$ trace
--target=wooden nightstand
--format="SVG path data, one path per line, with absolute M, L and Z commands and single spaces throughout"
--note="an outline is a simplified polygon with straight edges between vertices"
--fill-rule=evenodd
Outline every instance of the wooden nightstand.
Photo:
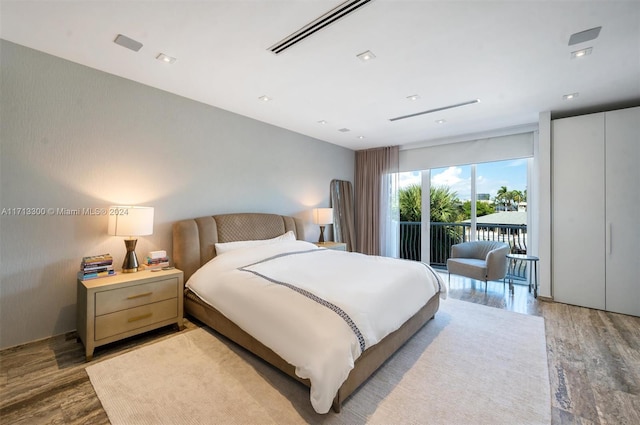
M 79 338 L 85 346 L 87 362 L 91 360 L 96 347 L 167 325 L 176 323 L 179 329 L 183 329 L 183 271 L 176 269 L 153 272 L 148 270 L 131 273 L 120 273 L 111 277 L 77 281 L 77 329 Z
M 325 242 L 321 243 L 319 242 L 314 243 L 319 247 L 336 250 L 342 251 L 346 251 L 346 243 L 334 242 Z

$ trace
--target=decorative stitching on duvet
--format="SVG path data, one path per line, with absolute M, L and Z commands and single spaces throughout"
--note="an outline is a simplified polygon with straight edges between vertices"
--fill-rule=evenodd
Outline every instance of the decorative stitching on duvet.
M 247 268 L 252 266 L 285 256 L 314 252 L 317 252 L 321 250 L 312 250 L 280 254 L 240 268 L 238 270 L 248 272 L 274 283 L 287 287 L 331 310 L 342 318 L 352 330 L 357 338 L 362 352 L 364 352 L 366 348 L 365 340 L 361 332 L 355 323 L 346 312 L 336 305 L 304 289 L 298 287 L 292 284 L 276 280 L 253 270 L 248 270 Z

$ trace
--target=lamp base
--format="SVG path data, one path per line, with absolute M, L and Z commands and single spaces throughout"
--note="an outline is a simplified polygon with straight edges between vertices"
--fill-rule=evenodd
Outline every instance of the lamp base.
M 137 243 L 137 239 L 125 239 L 124 241 L 127 250 L 122 267 L 122 273 L 130 273 L 137 272 L 139 265 L 135 251 L 135 248 Z
M 324 228 L 326 227 L 321 225 L 320 228 L 320 234 L 318 243 L 323 243 L 325 242 L 324 237 Z

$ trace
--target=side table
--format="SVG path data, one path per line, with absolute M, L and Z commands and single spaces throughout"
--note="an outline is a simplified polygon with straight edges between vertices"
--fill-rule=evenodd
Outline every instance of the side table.
M 515 268 L 515 262 L 519 260 L 520 261 L 524 261 L 530 263 L 526 266 L 529 270 L 529 291 L 530 293 L 533 287 L 534 298 L 537 298 L 538 284 L 538 265 L 539 257 L 529 255 L 521 254 L 507 254 L 506 256 L 509 260 L 509 288 L 513 293 L 513 272 Z
M 346 251 L 346 243 L 338 242 L 325 242 L 319 243 L 321 242 L 316 242 L 315 245 L 328 249 L 330 249 L 342 251 Z
M 77 327 L 79 339 L 84 343 L 87 362 L 92 360 L 95 347 L 100 346 L 170 324 L 177 324 L 179 330 L 183 329 L 183 271 L 173 268 L 169 270 L 150 271 L 145 270 L 134 273 L 122 273 L 114 276 L 88 280 L 77 280 Z

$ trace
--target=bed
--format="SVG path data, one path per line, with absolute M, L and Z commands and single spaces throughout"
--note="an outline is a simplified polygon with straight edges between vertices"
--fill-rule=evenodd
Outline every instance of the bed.
M 293 217 L 259 213 L 240 213 L 209 216 L 179 221 L 173 224 L 173 254 L 175 266 L 184 272 L 186 285 L 184 306 L 185 312 L 310 388 L 311 403 L 318 413 L 326 413 L 331 406 L 335 412 L 340 412 L 342 402 L 351 394 L 409 339 L 434 316 L 445 293 L 445 287 L 439 276 L 429 266 L 419 263 L 328 250 L 303 241 L 302 228 Z M 349 264 L 351 257 L 374 263 L 361 267 L 377 275 L 372 266 L 390 272 L 411 262 L 413 268 L 407 276 L 426 275 L 431 283 L 411 286 L 410 291 L 419 291 L 419 296 L 410 295 L 401 304 L 416 304 L 410 312 L 402 312 L 407 318 L 380 319 L 390 331 L 379 330 L 371 331 L 369 324 L 359 320 L 369 314 L 343 306 L 340 297 L 355 297 L 342 294 L 338 283 L 323 285 L 332 294 L 317 296 L 307 290 L 305 279 L 330 281 L 327 264 Z M 300 347 L 313 347 L 317 338 L 310 336 L 318 322 L 322 327 L 321 332 L 333 325 L 337 321 L 335 338 L 326 339 L 327 356 L 336 356 L 336 350 L 354 354 L 353 358 L 335 363 L 328 358 L 323 365 L 296 365 L 305 354 Z M 286 321 L 282 318 L 297 314 L 307 310 L 312 317 Z M 309 364 L 322 355 L 317 347 L 309 350 Z M 283 303 L 276 307 L 278 314 L 263 313 L 272 303 Z M 370 273 L 364 292 L 378 284 L 371 282 L 377 277 Z M 245 279 L 240 283 L 221 284 L 224 279 Z M 340 269 L 340 279 L 351 279 L 346 269 Z M 247 291 L 243 300 L 237 293 L 228 294 L 222 291 Z M 297 275 L 295 286 L 288 283 L 292 275 Z M 393 308 L 385 308 L 384 312 L 371 315 L 377 318 Z M 400 296 L 395 289 L 385 297 Z M 255 291 L 266 291 L 252 297 L 255 284 Z M 309 264 L 326 264 L 314 269 Z M 319 270 L 324 272 L 305 273 L 305 270 Z M 304 304 L 296 307 L 293 298 Z M 287 321 L 297 325 L 288 329 Z M 290 345 L 283 348 L 278 341 Z M 255 247 L 249 241 L 259 241 Z M 333 365 L 330 371 L 325 364 Z M 417 271 L 421 266 L 425 271 Z M 430 286 L 434 289 L 421 289 Z

